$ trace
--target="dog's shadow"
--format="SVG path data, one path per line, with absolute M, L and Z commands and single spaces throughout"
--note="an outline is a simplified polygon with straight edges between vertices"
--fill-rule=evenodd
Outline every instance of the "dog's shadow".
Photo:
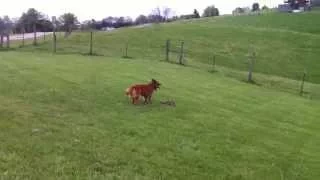
M 172 100 L 168 100 L 170 101 L 160 101 L 160 104 L 163 105 L 171 107 L 176 107 L 176 102 Z
M 144 100 L 140 99 L 138 103 L 137 104 L 133 104 L 130 100 L 126 102 L 128 102 L 131 105 L 137 107 L 151 107 L 149 108 L 154 107 L 173 107 L 175 108 L 177 106 L 175 101 L 173 100 L 168 100 L 164 101 L 160 100 L 161 101 L 155 101 L 151 103 L 145 103 Z

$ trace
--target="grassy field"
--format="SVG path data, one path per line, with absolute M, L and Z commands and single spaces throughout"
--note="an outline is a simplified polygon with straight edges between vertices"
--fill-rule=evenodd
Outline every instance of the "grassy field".
M 320 122 L 320 64 L 318 60 L 320 53 L 320 25 L 318 19 L 320 10 L 309 13 L 299 14 L 283 14 L 271 13 L 258 16 L 218 17 L 154 25 L 143 28 L 125 28 L 110 32 L 94 32 L 93 51 L 98 56 L 83 56 L 89 52 L 89 32 L 75 32 L 66 40 L 59 33 L 56 56 L 51 53 L 52 47 L 51 36 L 34 47 L 29 40 L 24 48 L 19 48 L 21 41 L 12 42 L 13 49 L 0 51 L 0 179 L 184 179 L 253 180 L 318 180 L 320 176 Z M 123 91 L 132 83 L 147 82 L 154 78 L 164 85 L 154 96 L 153 105 L 144 105 L 132 106 Z M 180 40 L 184 40 L 187 66 L 180 66 L 175 64 L 164 62 L 164 46 L 167 39 L 171 39 L 172 50 L 179 50 Z M 254 50 L 257 54 L 254 70 L 254 84 L 245 83 L 248 66 L 248 54 Z M 307 74 L 303 97 L 298 95 L 301 82 L 301 76 L 305 70 Z M 160 104 L 160 100 L 174 100 L 178 106 L 171 107 Z M 129 59 L 122 58 L 126 42 L 129 48 Z M 216 55 L 216 65 L 213 70 L 212 55 Z M 171 61 L 177 61 L 177 54 L 171 54 Z
M 277 179 L 304 180 L 319 179 L 320 157 L 320 133 L 320 102 L 300 97 L 273 89 L 261 87 L 245 83 L 226 76 L 221 72 L 213 73 L 189 67 L 185 67 L 157 61 L 150 63 L 150 59 L 127 59 L 73 55 L 50 55 L 46 53 L 0 52 L 0 179 L 165 179 Z M 133 82 L 147 82 L 151 77 L 158 80 L 164 85 L 155 95 L 153 104 L 149 106 L 132 106 L 124 95 L 124 89 Z M 160 104 L 159 100 L 176 100 L 177 107 L 167 107 Z
M 297 13 L 299 14 L 291 13 L 273 13 L 265 14 L 261 16 L 246 16 L 238 16 L 234 17 L 222 18 L 218 19 L 220 25 L 221 24 L 232 26 L 231 25 L 240 27 L 247 26 L 247 28 L 254 27 L 264 31 L 269 30 L 267 31 L 273 30 L 277 32 L 281 31 L 285 31 L 298 34 L 309 34 L 320 35 L 320 22 L 316 20 L 320 14 L 320 9 L 315 9 L 314 11 L 303 13 Z
M 212 56 L 216 55 L 218 65 L 242 71 L 248 70 L 248 55 L 255 51 L 257 55 L 256 60 L 255 71 L 260 73 L 279 76 L 289 78 L 296 80 L 300 80 L 304 71 L 308 72 L 308 82 L 320 83 L 320 65 L 319 61 L 320 51 L 320 27 L 318 19 L 320 11 L 312 11 L 314 12 L 301 14 L 286 14 L 272 13 L 259 16 L 248 16 L 207 18 L 156 25 L 150 27 L 140 28 L 126 28 L 110 32 L 95 32 L 94 36 L 93 49 L 96 54 L 112 57 L 120 57 L 124 54 L 124 50 L 127 42 L 129 45 L 129 56 L 136 58 L 142 58 L 156 61 L 165 59 L 165 44 L 167 39 L 171 39 L 171 49 L 179 52 L 180 40 L 185 40 L 186 63 L 190 65 L 198 65 L 199 63 L 207 65 L 212 63 Z M 58 53 L 65 54 L 72 54 L 89 53 L 89 46 L 90 32 L 84 32 L 82 33 L 74 33 L 69 39 L 58 39 Z M 51 52 L 52 46 L 52 42 L 48 42 L 40 46 L 36 47 L 37 50 Z M 171 61 L 177 61 L 177 54 L 171 54 Z M 32 46 L 25 50 L 35 50 Z

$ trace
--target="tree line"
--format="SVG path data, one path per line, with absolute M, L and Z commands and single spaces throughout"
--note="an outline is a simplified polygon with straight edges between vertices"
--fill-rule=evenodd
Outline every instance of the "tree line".
M 117 28 L 136 25 L 141 25 L 151 23 L 157 23 L 170 22 L 175 21 L 180 19 L 184 19 L 201 18 L 200 14 L 199 14 L 198 10 L 194 9 L 192 13 L 184 15 L 176 16 L 175 16 L 173 11 L 171 10 L 173 9 L 167 8 L 168 7 L 162 9 L 158 7 L 158 8 L 153 9 L 151 13 L 149 15 L 145 15 L 141 14 L 134 20 L 130 17 L 114 17 L 110 16 L 101 20 L 102 21 L 89 20 L 82 23 L 80 28 L 83 30 L 90 29 L 96 29 L 100 30 L 104 28 Z M 214 6 L 208 6 L 204 11 L 201 17 L 219 16 L 219 9 Z
M 251 7 L 238 7 L 233 10 L 233 14 L 244 14 L 250 12 L 258 12 L 262 10 L 263 11 L 267 10 L 270 8 L 265 5 L 260 8 L 260 4 L 258 3 L 253 3 L 251 9 L 249 8 Z
M 7 16 L 0 17 L 0 34 L 21 33 L 28 33 L 40 31 L 43 32 L 52 32 L 54 29 L 58 31 L 63 31 L 69 33 L 73 30 L 77 29 L 84 30 L 90 30 L 94 29 L 101 30 L 104 28 L 117 28 L 136 25 L 140 25 L 150 23 L 158 23 L 169 22 L 181 19 L 201 18 L 199 12 L 195 8 L 192 13 L 184 15 L 179 16 L 175 16 L 173 11 L 169 8 L 158 8 L 153 9 L 149 15 L 140 15 L 134 20 L 130 17 L 114 17 L 110 16 L 98 21 L 93 19 L 84 21 L 81 24 L 78 20 L 76 15 L 72 13 L 66 13 L 62 15 L 55 20 L 51 19 L 43 13 L 38 11 L 34 8 L 30 8 L 25 12 L 22 13 L 21 17 L 15 19 L 11 19 Z M 219 10 L 214 6 L 209 6 L 203 11 L 202 17 L 219 16 Z
M 15 33 L 29 33 L 38 31 L 47 32 L 52 32 L 55 26 L 58 30 L 67 32 L 70 31 L 76 27 L 78 23 L 77 17 L 74 14 L 70 13 L 66 13 L 60 16 L 58 20 L 54 22 L 51 21 L 48 16 L 47 16 L 33 8 L 28 9 L 28 11 L 23 13 L 20 18 L 16 19 L 10 19 L 7 15 L 2 18 L 0 16 L 0 34 Z

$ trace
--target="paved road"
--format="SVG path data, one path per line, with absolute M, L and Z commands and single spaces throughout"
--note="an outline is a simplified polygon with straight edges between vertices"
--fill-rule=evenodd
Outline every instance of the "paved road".
M 13 40 L 21 40 L 23 39 L 23 35 L 21 34 L 12 34 L 11 36 L 10 34 L 10 38 L 11 42 Z M 24 39 L 33 39 L 34 37 L 34 33 L 25 33 L 24 35 Z M 37 32 L 37 37 L 42 37 L 44 34 L 44 32 Z M 52 32 L 45 32 L 45 35 L 48 35 L 54 33 Z M 6 38 L 4 38 L 5 43 L 6 42 Z

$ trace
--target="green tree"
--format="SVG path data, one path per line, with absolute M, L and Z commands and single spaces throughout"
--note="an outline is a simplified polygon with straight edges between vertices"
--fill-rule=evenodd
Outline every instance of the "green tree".
M 268 10 L 270 8 L 268 6 L 264 5 L 262 8 L 262 10 Z
M 59 17 L 59 21 L 61 24 L 61 29 L 65 31 L 67 35 L 71 33 L 73 29 L 75 29 L 78 23 L 78 20 L 76 16 L 72 13 L 66 13 L 64 14 Z
M 2 23 L 2 28 L 0 30 L 2 33 L 9 33 L 11 32 L 13 27 L 13 23 L 11 19 L 10 20 L 9 16 L 5 16 L 1 19 Z
M 1 35 L 3 31 L 5 27 L 5 26 L 4 22 L 0 16 L 0 33 Z
M 80 28 L 82 30 L 92 30 L 97 29 L 97 22 L 93 19 L 91 20 L 87 20 L 81 23 Z
M 216 8 L 213 4 L 212 6 L 208 6 L 204 11 L 202 16 L 205 17 L 219 16 L 219 12 L 218 8 Z
M 252 8 L 252 10 L 253 12 L 258 11 L 260 10 L 260 6 L 259 3 L 253 3 Z
M 35 9 L 31 8 L 26 12 L 24 12 L 20 18 L 19 17 L 18 24 L 19 24 L 25 28 L 26 32 L 32 32 L 33 30 L 33 24 L 36 23 L 34 19 L 38 19 L 36 18 L 39 16 L 34 14 L 38 12 Z
M 194 13 L 192 14 L 194 14 L 194 18 L 200 18 L 200 15 L 198 11 L 196 10 L 198 9 L 194 9 Z
M 163 9 L 163 14 L 162 12 L 164 20 L 167 21 L 168 21 L 168 20 L 172 13 L 172 10 L 169 8 L 167 7 Z
M 44 19 L 43 15 L 35 9 L 34 8 L 30 8 L 26 13 L 23 13 L 18 22 L 19 23 L 25 28 L 26 32 L 34 32 L 36 31 L 36 27 L 38 23 L 41 19 Z
M 136 18 L 135 23 L 135 24 L 139 24 L 137 25 L 141 24 L 145 24 L 149 22 L 148 19 L 148 17 L 144 15 L 140 15 Z

